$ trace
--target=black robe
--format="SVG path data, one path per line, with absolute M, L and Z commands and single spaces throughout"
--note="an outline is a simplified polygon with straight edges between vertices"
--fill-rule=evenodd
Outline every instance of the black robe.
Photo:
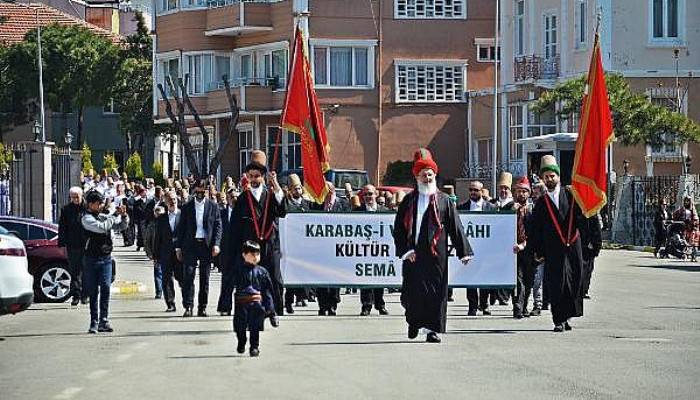
M 551 201 L 552 211 L 559 224 L 562 234 L 566 241 L 569 221 L 570 207 L 574 207 L 573 214 L 572 237 L 578 232 L 578 238 L 568 246 L 563 243 L 550 215 L 545 201 L 550 201 L 546 193 L 538 199 L 532 215 L 528 239 L 537 257 L 544 257 L 544 281 L 551 306 L 552 317 L 555 324 L 562 324 L 572 317 L 579 317 L 583 315 L 583 302 L 582 283 L 583 263 L 580 231 L 588 228 L 588 224 L 579 207 L 574 200 L 569 188 L 561 187 L 559 195 L 559 208 Z
M 278 226 L 278 219 L 286 214 L 285 201 L 278 203 L 272 191 L 264 188 L 259 201 L 248 191 L 244 191 L 237 201 L 233 212 L 232 227 L 234 231 L 232 239 L 232 249 L 240 249 L 245 241 L 250 240 L 257 242 L 261 247 L 261 259 L 260 264 L 268 270 L 273 286 L 273 295 L 274 305 L 278 315 L 283 315 L 283 302 L 282 298 L 283 282 L 280 266 L 281 255 Z M 271 234 L 266 239 L 260 240 L 257 236 L 254 223 L 253 213 L 254 211 L 261 231 L 266 233 L 272 227 Z M 270 196 L 268 208 L 268 215 L 263 228 L 263 214 L 268 196 Z M 244 262 L 241 255 L 236 263 Z M 249 206 L 252 201 L 253 209 Z M 250 203 L 248 198 L 250 195 Z
M 402 287 L 401 302 L 405 309 L 406 320 L 410 327 L 430 329 L 435 332 L 445 332 L 447 312 L 448 272 L 448 234 L 454 247 L 458 258 L 474 255 L 466 237 L 455 205 L 445 193 L 437 192 L 436 197 L 439 219 L 443 227 L 438 239 L 436 247 L 437 256 L 433 255 L 431 248 L 431 241 L 438 227 L 432 216 L 430 205 L 423 216 L 417 243 L 415 230 L 417 214 L 418 191 L 412 191 L 400 204 L 394 223 L 394 239 L 397 257 L 403 257 L 409 250 L 416 250 L 416 262 L 403 261 L 402 272 Z M 410 233 L 404 223 L 406 217 L 411 212 L 413 216 Z

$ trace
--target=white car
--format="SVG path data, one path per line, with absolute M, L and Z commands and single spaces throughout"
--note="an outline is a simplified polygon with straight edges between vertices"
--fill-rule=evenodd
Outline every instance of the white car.
M 28 264 L 25 247 L 22 240 L 11 234 L 0 226 L 0 315 L 9 314 L 15 314 L 25 310 L 32 304 L 34 295 L 33 288 L 33 277 L 28 271 Z

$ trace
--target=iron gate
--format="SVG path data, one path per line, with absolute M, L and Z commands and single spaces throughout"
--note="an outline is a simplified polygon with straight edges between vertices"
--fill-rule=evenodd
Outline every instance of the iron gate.
M 70 201 L 69 197 L 71 168 L 71 157 L 69 148 L 54 148 L 52 151 L 52 209 L 53 221 L 57 222 L 60 215 L 60 210 Z

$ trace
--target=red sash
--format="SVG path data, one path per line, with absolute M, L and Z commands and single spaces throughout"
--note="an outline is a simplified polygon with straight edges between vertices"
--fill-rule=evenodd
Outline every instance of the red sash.
M 570 207 L 568 219 L 568 224 L 567 237 L 565 238 L 562 231 L 561 227 L 554 213 L 552 205 L 552 201 L 548 194 L 545 194 L 545 202 L 550 217 L 560 238 L 561 242 L 565 247 L 569 247 L 579 238 L 579 233 L 577 228 L 572 238 L 573 220 L 573 211 L 575 204 L 571 203 Z
M 271 193 L 267 193 L 266 201 L 264 207 L 263 214 L 262 229 L 259 223 L 258 218 L 253 202 L 253 196 L 250 190 L 247 190 L 247 199 L 248 203 L 252 216 L 256 237 L 258 240 L 262 241 L 267 240 L 270 236 L 272 232 L 273 228 L 273 224 L 271 223 L 267 231 L 261 234 L 267 222 L 269 201 L 270 199 Z

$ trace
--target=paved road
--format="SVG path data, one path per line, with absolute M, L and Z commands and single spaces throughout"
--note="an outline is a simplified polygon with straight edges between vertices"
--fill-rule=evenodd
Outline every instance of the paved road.
M 153 299 L 151 271 L 141 253 L 119 249 L 119 278 L 148 282 L 151 293 L 114 298 L 111 305 L 114 334 L 87 335 L 88 313 L 86 306 L 38 304 L 20 315 L 0 317 L 0 399 L 182 399 L 186 398 L 341 399 L 483 399 L 488 398 L 537 399 L 697 399 L 700 388 L 700 265 L 654 259 L 648 254 L 620 251 L 602 253 L 593 282 L 593 299 L 586 302 L 586 317 L 575 321 L 573 333 L 553 334 L 549 314 L 519 321 L 511 319 L 508 307 L 496 307 L 493 317 L 466 318 L 465 291 L 457 290 L 449 309 L 448 331 L 440 345 L 408 340 L 398 296 L 388 295 L 390 316 L 358 318 L 359 300 L 356 295 L 344 296 L 337 317 L 317 317 L 315 304 L 283 318 L 279 330 L 267 328 L 261 337 L 261 357 L 257 359 L 236 355 L 230 317 L 184 318 L 163 312 L 163 301 Z M 211 304 L 215 304 L 219 275 L 213 275 Z

